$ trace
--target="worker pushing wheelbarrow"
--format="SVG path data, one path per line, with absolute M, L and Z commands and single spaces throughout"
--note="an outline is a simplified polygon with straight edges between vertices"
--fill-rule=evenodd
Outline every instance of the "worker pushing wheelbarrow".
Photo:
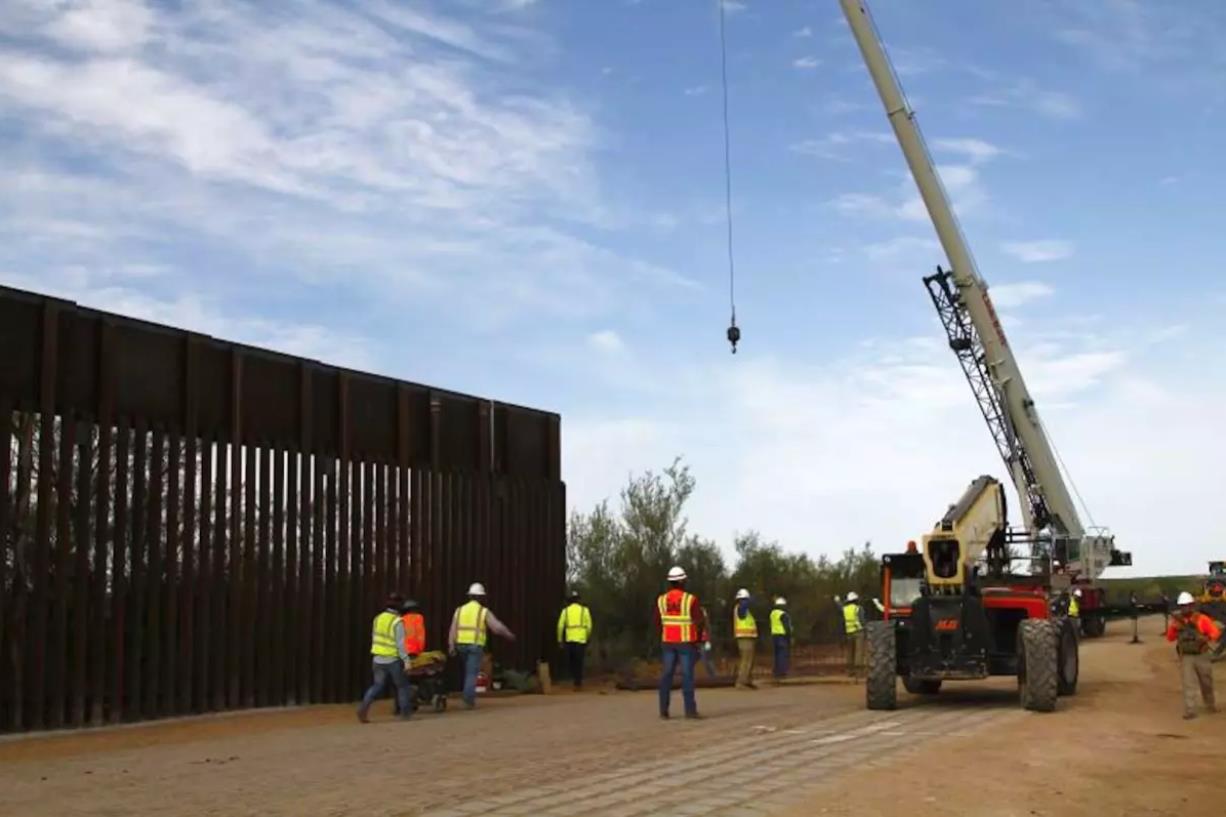
M 445 711 L 447 707 L 445 672 L 447 657 L 442 651 L 425 651 L 426 635 L 424 619 L 417 601 L 410 599 L 405 601 L 401 609 L 406 651 L 412 659 L 407 674 L 413 688 L 412 705 L 414 712 L 423 706 L 430 706 L 437 712 Z

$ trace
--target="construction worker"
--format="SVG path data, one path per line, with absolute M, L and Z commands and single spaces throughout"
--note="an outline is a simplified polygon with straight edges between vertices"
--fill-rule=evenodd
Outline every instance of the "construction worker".
M 592 618 L 589 608 L 582 604 L 580 593 L 576 590 L 569 593 L 569 604 L 562 610 L 557 623 L 557 635 L 558 643 L 566 652 L 570 673 L 575 691 L 581 690 L 583 684 L 585 653 L 593 628 Z
M 696 648 L 698 657 L 702 662 L 709 678 L 717 677 L 717 672 L 712 659 L 712 649 L 709 625 L 710 621 L 705 606 L 699 605 L 698 609 L 699 613 L 698 619 Z
M 1177 600 L 1178 608 L 1172 615 L 1166 635 L 1167 640 L 1175 643 L 1180 660 L 1185 719 L 1196 718 L 1196 696 L 1198 684 L 1206 709 L 1212 713 L 1217 712 L 1213 682 L 1210 643 L 1220 641 L 1222 630 L 1209 617 L 1195 609 L 1195 599 L 1189 592 L 1181 592 Z
M 736 592 L 736 604 L 733 617 L 733 629 L 738 649 L 738 668 L 735 688 L 742 689 L 756 689 L 752 676 L 758 636 L 758 628 L 750 606 L 751 599 L 749 591 L 744 587 Z
M 408 598 L 401 606 L 400 611 L 404 635 L 403 640 L 405 651 L 410 659 L 409 669 L 411 670 L 413 661 L 425 651 L 426 637 L 424 618 L 416 601 Z M 399 702 L 397 698 L 393 711 L 396 716 L 400 714 Z
M 662 672 L 659 684 L 659 716 L 668 720 L 672 685 L 678 665 L 682 672 L 682 688 L 686 719 L 699 719 L 694 688 L 694 665 L 699 627 L 702 623 L 702 610 L 696 597 L 685 590 L 687 575 L 681 567 L 673 566 L 667 574 L 669 589 L 657 598 L 656 617 L 660 627 L 662 647 Z
M 1078 619 L 1080 615 L 1080 600 L 1082 596 L 1082 590 L 1079 588 L 1075 588 L 1069 597 L 1067 613 L 1068 617 Z
M 483 603 L 487 593 L 482 583 L 476 582 L 469 586 L 467 602 L 456 609 L 449 629 L 449 651 L 451 655 L 460 655 L 464 662 L 463 700 L 466 708 L 473 709 L 476 703 L 476 683 L 490 631 L 512 642 L 516 640 L 515 636 Z
M 847 639 L 848 657 L 848 673 L 853 678 L 857 677 L 864 660 L 865 645 L 864 614 L 858 602 L 859 598 L 855 591 L 851 591 L 847 595 L 842 607 L 845 634 Z
M 404 626 L 401 620 L 401 609 L 405 600 L 398 594 L 390 594 L 385 603 L 385 609 L 374 617 L 372 624 L 371 650 L 373 682 L 366 692 L 357 711 L 359 722 L 368 723 L 369 708 L 381 694 L 389 681 L 395 685 L 397 701 L 396 711 L 402 720 L 410 719 L 412 712 L 412 689 L 408 674 L 411 660 L 405 646 Z
M 791 620 L 786 608 L 788 603 L 784 597 L 776 597 L 770 616 L 770 622 L 774 656 L 773 676 L 777 684 L 788 674 L 791 642 L 793 634 Z

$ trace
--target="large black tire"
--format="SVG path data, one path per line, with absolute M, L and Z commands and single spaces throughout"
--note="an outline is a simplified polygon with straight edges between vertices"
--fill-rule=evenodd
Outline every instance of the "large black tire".
M 1096 638 L 1104 636 L 1106 631 L 1106 620 L 1101 616 L 1094 615 L 1082 617 L 1082 633 L 1089 638 Z
M 894 710 L 897 705 L 896 678 L 897 667 L 895 630 L 892 622 L 875 621 L 868 623 L 866 635 L 867 647 L 867 665 L 866 698 L 867 708 L 871 710 Z
M 1058 694 L 1063 697 L 1076 694 L 1079 675 L 1079 644 L 1074 621 L 1065 618 L 1059 625 L 1059 663 Z
M 914 694 L 927 695 L 937 694 L 943 683 L 939 680 L 930 680 L 914 679 L 910 677 L 904 677 L 903 680 L 904 687 L 908 693 Z
M 1019 657 L 1018 680 L 1021 703 L 1024 709 L 1037 712 L 1052 712 L 1055 708 L 1058 695 L 1059 673 L 1059 650 L 1060 632 L 1058 623 L 1048 619 L 1024 619 L 1019 626 Z

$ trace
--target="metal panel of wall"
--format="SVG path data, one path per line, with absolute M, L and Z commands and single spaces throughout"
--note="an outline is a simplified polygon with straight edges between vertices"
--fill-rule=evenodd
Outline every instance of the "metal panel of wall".
M 551 619 L 564 591 L 565 488 L 560 479 L 560 421 L 557 415 L 337 368 L 78 307 L 71 303 L 0 287 L 0 715 L 0 732 L 96 725 L 232 708 L 354 700 L 368 680 L 369 623 L 385 593 L 396 589 L 422 600 L 432 647 L 444 643 L 451 614 L 472 580 L 487 583 L 490 605 L 521 637 L 512 645 L 494 639 L 495 658 L 509 666 L 529 667 L 549 649 Z

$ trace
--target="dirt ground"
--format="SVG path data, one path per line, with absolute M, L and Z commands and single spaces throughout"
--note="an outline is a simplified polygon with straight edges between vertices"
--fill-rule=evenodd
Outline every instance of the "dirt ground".
M 347 706 L 234 715 L 99 731 L 0 741 L 0 815 L 43 815 L 386 815 L 551 814 L 566 815 L 725 814 L 794 817 L 811 814 L 988 817 L 1194 815 L 1220 813 L 1226 768 L 1226 715 L 1182 721 L 1173 651 L 1159 639 L 1160 620 L 1143 623 L 1144 645 L 1130 646 L 1122 624 L 1111 637 L 1083 644 L 1081 690 L 1051 715 L 1021 713 L 1009 683 L 962 685 L 923 701 L 902 694 L 898 713 L 864 712 L 861 688 L 844 683 L 816 683 L 748 692 L 702 690 L 699 699 L 706 721 L 658 720 L 653 693 L 599 692 L 487 700 L 474 711 L 423 714 L 407 725 L 389 720 L 385 702 L 371 725 L 360 726 Z

